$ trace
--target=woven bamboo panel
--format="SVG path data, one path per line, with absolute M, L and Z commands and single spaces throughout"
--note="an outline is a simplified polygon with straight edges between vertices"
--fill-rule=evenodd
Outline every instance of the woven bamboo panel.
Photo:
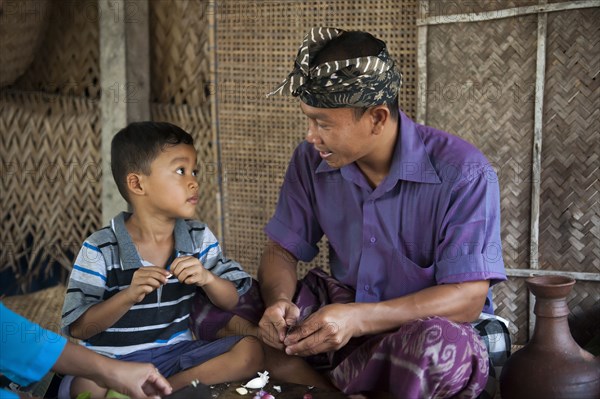
M 509 20 L 502 20 L 429 26 L 428 59 L 427 124 L 451 132 L 471 142 L 485 154 L 498 173 L 501 192 L 501 199 L 503 250 L 506 268 L 528 268 L 529 255 L 531 170 L 531 144 L 533 133 L 533 93 L 535 85 L 536 27 L 537 16 L 525 16 L 519 24 Z
M 577 318 L 581 317 L 588 318 L 590 309 L 598 308 L 600 304 L 600 289 L 598 289 L 598 283 L 596 282 L 577 281 L 571 293 L 567 298 L 572 317 Z M 596 326 L 600 323 L 600 319 L 593 320 L 586 320 L 587 324 Z
M 210 119 L 205 108 L 193 107 L 182 105 L 159 104 L 155 103 L 151 105 L 151 120 L 169 122 L 181 127 L 193 136 L 197 154 L 200 187 L 199 198 L 199 203 L 197 207 L 197 218 L 206 223 L 214 234 L 218 235 L 220 222 L 217 205 L 219 198 L 218 173 L 216 151 L 212 138 L 212 133 L 210 127 Z
M 69 253 L 77 253 L 84 238 L 100 227 L 100 184 L 101 172 L 99 148 L 100 140 L 98 111 L 95 103 L 85 99 L 34 94 L 12 93 L 5 91 L 0 93 L 0 158 L 2 162 L 0 207 L 2 224 L 0 239 L 3 244 L 1 268 L 14 270 L 16 281 L 24 286 L 36 275 L 40 273 L 45 262 L 57 262 L 70 271 L 71 263 Z M 25 273 L 18 268 L 19 261 L 28 263 Z
M 36 52 L 40 45 L 48 25 L 48 18 L 50 2 L 46 0 L 27 0 L 25 1 L 8 3 L 0 1 L 0 88 L 10 84 L 23 74 L 33 60 Z
M 11 87 L 15 89 L 26 91 L 41 91 L 49 93 L 87 97 L 93 99 L 98 99 L 100 94 L 99 79 L 99 40 L 98 7 L 97 0 L 65 1 L 52 1 L 48 30 L 44 39 L 31 65 L 21 78 Z
M 44 328 L 58 333 L 60 329 L 61 312 L 66 291 L 66 285 L 59 285 L 25 295 L 18 295 L 2 298 L 2 301 L 5 306 L 24 317 L 38 324 Z
M 600 75 L 600 8 L 587 10 L 552 13 L 548 16 L 547 62 L 544 115 L 544 132 L 542 148 L 542 165 L 540 223 L 540 263 L 542 268 L 600 273 Z M 598 291 L 597 285 L 593 288 Z
M 493 17 L 494 11 L 517 7 L 530 6 L 539 4 L 539 0 L 509 0 L 477 1 L 455 0 L 429 0 L 422 3 L 428 3 L 428 6 L 421 5 L 419 17 L 423 18 L 428 17 L 444 16 L 462 14 L 483 13 Z
M 387 42 L 392 55 L 397 58 L 404 75 L 404 85 L 400 95 L 400 104 L 409 115 L 414 116 L 416 104 L 416 2 L 378 1 L 275 1 L 251 2 L 230 0 L 218 2 L 217 8 L 211 11 L 213 20 L 216 24 L 216 88 L 218 112 L 218 126 L 223 174 L 225 237 L 230 256 L 237 258 L 248 270 L 255 273 L 266 237 L 261 230 L 273 213 L 283 176 L 293 150 L 304 137 L 306 125 L 296 99 L 284 98 L 265 99 L 265 94 L 274 88 L 290 71 L 299 46 L 306 32 L 313 26 L 332 26 L 348 29 L 359 29 L 369 31 Z M 324 249 L 313 263 L 327 267 L 327 253 Z M 309 266 L 301 265 L 300 272 L 305 272 Z
M 528 336 L 529 309 L 528 304 L 528 290 L 525 283 L 525 279 L 519 278 L 510 278 L 510 279 L 493 287 L 493 291 L 495 310 L 496 314 L 508 320 L 515 325 L 518 331 L 516 335 L 511 336 L 513 344 L 523 345 L 527 342 Z
M 212 90 L 209 84 L 209 66 L 210 58 L 208 46 L 208 1 L 177 1 L 151 0 L 149 6 L 151 73 L 151 85 L 152 101 L 160 103 L 175 104 L 185 104 L 197 107 L 203 107 L 210 115 L 210 107 L 207 99 Z

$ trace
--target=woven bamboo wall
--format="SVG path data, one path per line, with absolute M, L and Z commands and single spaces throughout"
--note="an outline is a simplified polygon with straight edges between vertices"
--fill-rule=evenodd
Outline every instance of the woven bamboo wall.
M 1 218 L 0 238 L 3 244 L 0 265 L 0 271 L 11 270 L 22 291 L 27 292 L 33 279 L 50 277 L 48 264 L 58 263 L 65 269 L 60 278 L 64 280 L 85 237 L 101 227 L 101 192 L 99 99 L 102 91 L 99 84 L 99 13 L 97 0 L 78 1 L 51 1 L 48 8 L 15 3 L 9 10 L 19 18 L 48 25 L 44 38 L 30 66 L 13 85 L 3 88 L 0 95 Z M 176 123 L 194 136 L 201 169 L 201 189 L 198 216 L 209 224 L 217 235 L 219 230 L 218 201 L 219 197 L 216 154 L 210 123 L 207 16 L 207 2 L 168 2 L 156 0 L 150 2 L 152 98 L 151 119 Z
M 536 2 L 494 2 L 479 4 L 483 9 L 457 8 L 450 2 L 430 1 L 421 3 L 420 31 L 427 39 L 423 49 L 427 67 L 421 97 L 426 101 L 426 123 L 452 132 L 477 145 L 494 165 L 500 177 L 504 259 L 510 276 L 508 282 L 498 285 L 494 290 L 497 313 L 513 322 L 518 328 L 515 343 L 522 344 L 527 341 L 532 323 L 528 292 L 523 278 L 538 269 L 569 273 L 579 279 L 568 301 L 575 318 L 592 309 L 599 300 L 600 226 L 598 155 L 600 151 L 600 86 L 597 79 L 600 69 L 600 8 L 551 11 L 539 18 L 537 12 L 518 14 L 518 7 L 532 5 Z M 541 148 L 541 173 L 533 171 L 535 148 Z M 536 66 L 539 46 L 546 67 L 540 71 Z M 473 22 L 480 17 L 471 13 L 489 10 L 495 7 L 483 21 Z M 536 99 L 536 79 L 538 87 L 544 87 L 543 95 Z M 543 114 L 536 120 L 536 108 L 543 105 Z M 498 18 L 502 11 L 511 7 L 505 18 Z M 540 39 L 537 32 L 541 28 L 548 32 Z M 539 214 L 531 207 L 539 201 Z
M 530 185 L 531 145 L 533 133 L 533 103 L 531 99 L 531 82 L 535 82 L 536 16 L 529 16 L 515 24 L 507 21 L 490 21 L 465 24 L 450 24 L 433 27 L 429 31 L 428 66 L 427 124 L 452 132 L 475 144 L 488 158 L 499 172 L 501 192 L 501 204 L 504 259 L 508 267 L 526 268 L 529 260 L 529 246 L 531 189 Z M 497 291 L 496 304 L 500 310 L 528 292 L 523 284 L 519 284 Z M 519 306 L 506 313 L 510 320 L 521 323 L 528 311 L 527 306 Z M 521 87 L 523 92 L 516 93 Z
M 77 253 L 84 238 L 99 227 L 101 217 L 100 194 L 100 147 L 98 67 L 99 63 L 97 6 L 95 1 L 70 2 L 62 1 L 51 1 L 48 8 L 42 9 L 34 2 L 13 4 L 4 16 L 47 25 L 43 39 L 31 64 L 13 85 L 2 89 L 0 96 L 0 158 L 2 162 L 1 201 L 2 225 L 0 236 L 3 244 L 0 271 L 8 269 L 14 271 L 15 283 L 26 293 L 33 279 L 48 279 L 53 269 L 49 265 L 60 264 L 63 268 L 58 278 L 64 280 L 71 265 L 73 254 Z
M 220 144 L 223 175 L 224 235 L 229 255 L 237 259 L 251 272 L 256 271 L 266 237 L 261 230 L 273 213 L 287 164 L 296 145 L 304 139 L 306 123 L 296 99 L 284 98 L 265 99 L 265 94 L 285 78 L 291 69 L 298 47 L 307 31 L 314 26 L 329 26 L 370 31 L 388 43 L 391 54 L 397 58 L 404 76 L 404 84 L 400 98 L 401 105 L 409 115 L 414 115 L 416 96 L 416 31 L 415 26 L 416 2 L 378 1 L 277 1 L 253 2 L 229 0 L 219 2 L 213 10 L 212 19 L 216 32 L 216 56 L 214 74 L 216 81 L 217 118 L 216 127 Z M 327 268 L 327 247 L 322 241 L 320 254 L 313 263 Z M 301 272 L 305 272 L 309 266 L 301 265 Z
M 197 217 L 206 223 L 215 235 L 220 235 L 219 197 L 217 148 L 214 141 L 211 128 L 210 101 L 211 89 L 209 71 L 209 62 L 211 58 L 209 52 L 208 1 L 172 1 L 152 0 L 149 7 L 151 63 L 151 93 L 152 97 L 151 115 L 153 120 L 171 122 L 188 131 L 194 138 L 198 156 L 200 188 Z
M 2 161 L 2 171 L 0 204 L 2 221 L 0 239 L 3 244 L 1 261 L 2 269 L 10 268 L 14 271 L 17 283 L 25 290 L 33 277 L 43 277 L 50 269 L 40 270 L 47 263 L 57 262 L 67 269 L 71 266 L 70 254 L 77 253 L 84 237 L 98 227 L 100 217 L 99 204 L 101 166 L 100 168 L 98 111 L 93 102 L 84 98 L 13 92 L 3 92 L 0 96 L 0 157 Z M 19 262 L 26 262 L 26 268 L 18 268 Z

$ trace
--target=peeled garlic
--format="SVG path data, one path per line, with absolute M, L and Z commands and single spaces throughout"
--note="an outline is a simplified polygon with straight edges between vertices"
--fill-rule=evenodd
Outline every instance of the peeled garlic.
M 263 373 L 258 372 L 259 377 L 255 378 L 251 380 L 243 386 L 243 387 L 251 389 L 260 389 L 262 388 L 268 383 L 269 379 L 269 375 L 268 371 L 264 371 Z

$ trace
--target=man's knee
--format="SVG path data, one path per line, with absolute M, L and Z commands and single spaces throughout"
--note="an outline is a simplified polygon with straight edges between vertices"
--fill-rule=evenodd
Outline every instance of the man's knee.
M 416 358 L 424 356 L 429 357 L 432 363 L 443 361 L 459 357 L 468 361 L 475 359 L 487 362 L 487 353 L 485 346 L 475 330 L 467 323 L 456 323 L 442 317 L 434 317 L 420 320 L 404 325 L 387 336 L 384 342 L 390 352 L 399 351 L 404 354 Z

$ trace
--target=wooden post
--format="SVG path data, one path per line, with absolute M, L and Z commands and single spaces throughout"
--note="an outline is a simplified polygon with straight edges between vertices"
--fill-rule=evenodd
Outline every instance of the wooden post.
M 531 221 L 530 244 L 531 249 L 530 260 L 530 269 L 539 269 L 539 227 L 540 207 L 541 185 L 541 164 L 543 114 L 545 74 L 546 48 L 547 13 L 539 13 L 538 18 L 536 76 L 534 118 L 534 132 L 532 154 L 532 177 L 531 200 Z M 535 324 L 535 315 L 533 311 L 534 303 L 534 296 L 529 292 L 529 339 L 532 336 Z
M 111 141 L 116 132 L 131 122 L 150 119 L 150 74 L 148 4 L 147 0 L 99 0 L 100 64 L 100 83 L 102 90 L 100 102 L 102 173 L 102 221 L 105 226 L 115 214 L 127 209 L 127 204 L 118 191 L 113 179 L 110 167 L 110 151 Z
M 427 41 L 428 25 L 419 25 L 417 28 L 417 67 L 418 71 L 417 80 L 417 97 L 416 122 L 424 125 L 427 121 L 427 54 Z M 417 19 L 421 20 L 420 15 L 427 15 L 429 11 L 429 4 L 428 0 L 421 0 L 418 4 Z

